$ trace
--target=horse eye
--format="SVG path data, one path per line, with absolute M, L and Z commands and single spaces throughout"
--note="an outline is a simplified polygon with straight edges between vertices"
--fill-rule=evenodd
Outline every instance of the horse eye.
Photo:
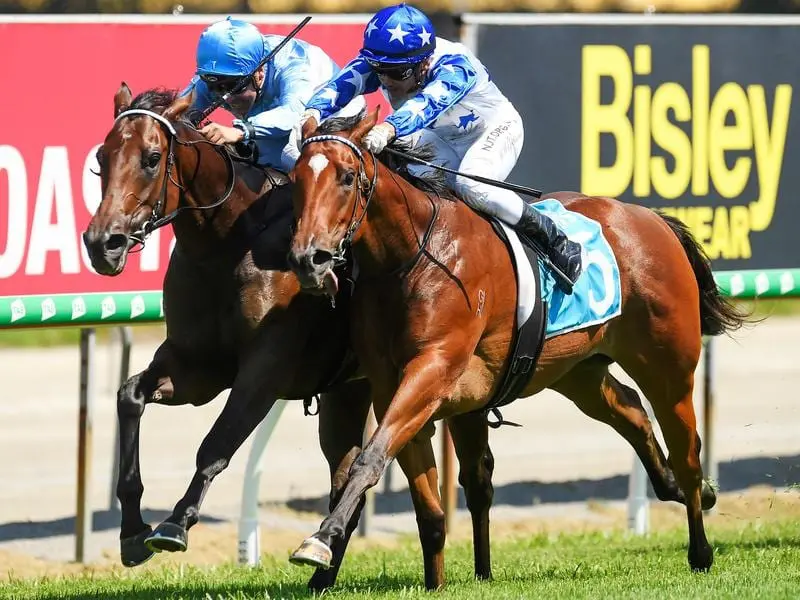
M 355 175 L 353 171 L 349 171 L 344 174 L 342 181 L 343 185 L 348 186 L 348 187 L 353 185 L 355 179 Z
M 103 148 L 104 147 L 100 146 L 97 151 L 95 157 L 99 167 L 99 171 L 95 171 L 92 169 L 89 171 L 95 175 L 100 176 L 101 174 L 104 156 L 103 152 Z
M 151 169 L 155 169 L 160 163 L 162 154 L 158 152 L 153 152 L 146 156 L 144 162 L 145 167 Z

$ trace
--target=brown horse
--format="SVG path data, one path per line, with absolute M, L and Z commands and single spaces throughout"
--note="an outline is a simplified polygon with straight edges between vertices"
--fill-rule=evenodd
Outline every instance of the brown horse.
M 488 517 L 491 485 L 486 474 L 490 457 L 482 409 L 493 396 L 507 367 L 515 320 L 517 282 L 508 252 L 489 222 L 462 203 L 424 192 L 361 149 L 359 140 L 376 123 L 377 111 L 366 118 L 317 126 L 313 120 L 305 125 L 303 151 L 292 173 L 297 224 L 290 261 L 305 290 L 318 294 L 335 291 L 338 281 L 332 269 L 349 245 L 359 270 L 351 311 L 354 349 L 373 387 L 373 402 L 380 425 L 354 464 L 340 501 L 315 534 L 292 555 L 293 562 L 324 566 L 332 548 L 346 535 L 346 526 L 366 489 L 375 485 L 388 462 L 395 457 L 410 472 L 424 557 L 426 587 L 435 588 L 443 584 L 444 523 L 429 435 L 420 434 L 434 419 L 449 418 L 468 500 L 485 505 L 486 520 L 475 533 L 476 573 L 489 574 Z M 705 536 L 702 509 L 714 506 L 715 494 L 702 475 L 692 396 L 694 374 L 701 348 L 701 334 L 715 335 L 742 325 L 742 318 L 718 293 L 707 258 L 684 226 L 649 209 L 611 199 L 562 192 L 548 195 L 599 223 L 618 260 L 622 291 L 622 315 L 605 323 L 547 339 L 524 397 L 549 387 L 568 397 L 587 415 L 610 425 L 628 440 L 645 464 L 659 498 L 686 503 L 689 531 L 688 559 L 692 570 L 709 570 L 714 553 Z M 613 377 L 608 369 L 616 361 L 638 384 L 653 407 L 671 455 L 667 462 L 636 392 Z
M 163 290 L 167 335 L 147 368 L 127 381 L 119 391 L 120 464 L 117 494 L 121 504 L 121 560 L 127 566 L 139 565 L 158 551 L 186 550 L 189 528 L 198 521 L 201 502 L 213 479 L 226 467 L 235 452 L 279 398 L 305 398 L 327 390 L 320 400 L 320 445 L 332 471 L 331 509 L 340 493 L 338 486 L 360 449 L 370 399 L 367 381 L 341 377 L 348 346 L 346 297 L 334 309 L 328 299 L 301 295 L 297 278 L 286 267 L 292 219 L 290 186 L 276 184 L 281 175 L 233 161 L 227 149 L 207 142 L 191 123 L 182 119 L 191 99 L 177 98 L 174 91 L 150 90 L 133 99 L 124 82 L 114 97 L 115 121 L 98 154 L 102 184 L 102 201 L 83 238 L 93 265 L 100 274 L 112 276 L 122 272 L 130 249 L 154 228 L 171 221 L 177 242 L 170 259 Z M 170 517 L 153 531 L 141 515 L 142 484 L 139 463 L 139 427 L 147 403 L 204 405 L 226 388 L 232 388 L 226 404 L 198 450 L 195 476 Z M 318 590 L 334 584 L 336 569 L 315 573 L 309 585 Z M 356 513 L 336 554 L 341 555 L 359 517 Z

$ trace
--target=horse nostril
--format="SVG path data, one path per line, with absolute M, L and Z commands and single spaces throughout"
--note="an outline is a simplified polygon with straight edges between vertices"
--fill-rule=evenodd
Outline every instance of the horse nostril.
M 314 253 L 312 257 L 312 261 L 314 265 L 318 266 L 323 265 L 333 260 L 333 254 L 329 251 L 317 249 Z
M 121 234 L 111 234 L 105 245 L 106 249 L 110 251 L 117 250 L 127 246 L 128 242 L 128 236 Z

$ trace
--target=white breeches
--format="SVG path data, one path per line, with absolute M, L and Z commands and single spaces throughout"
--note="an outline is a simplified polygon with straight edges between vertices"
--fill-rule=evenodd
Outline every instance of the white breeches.
M 498 117 L 489 123 L 483 134 L 469 144 L 458 146 L 439 137 L 434 130 L 425 129 L 409 136 L 415 146 L 428 143 L 434 147 L 435 155 L 433 162 L 466 173 L 504 181 L 518 160 L 524 142 L 524 130 L 521 117 L 513 107 L 509 105 L 500 109 Z M 476 210 L 498 218 L 510 226 L 516 225 L 522 214 L 524 200 L 514 192 L 459 176 L 448 175 L 448 180 L 459 197 Z M 410 168 L 415 175 L 428 171 L 429 167 L 415 166 Z

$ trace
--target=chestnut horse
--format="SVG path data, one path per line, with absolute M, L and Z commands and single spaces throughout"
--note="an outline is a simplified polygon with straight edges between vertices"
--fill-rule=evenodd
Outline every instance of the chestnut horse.
M 176 239 L 164 282 L 163 297 L 167 336 L 144 371 L 130 378 L 119 390 L 117 404 L 120 434 L 120 461 L 117 494 L 121 504 L 121 560 L 125 566 L 137 566 L 158 551 L 186 550 L 189 530 L 199 519 L 200 504 L 213 479 L 229 464 L 230 458 L 279 398 L 305 398 L 327 390 L 320 400 L 319 441 L 332 474 L 331 503 L 338 497 L 338 487 L 360 447 L 371 396 L 365 379 L 329 384 L 341 373 L 348 347 L 346 301 L 333 308 L 329 300 L 300 294 L 298 281 L 285 264 L 291 235 L 292 214 L 289 185 L 278 185 L 262 170 L 233 160 L 227 149 L 210 143 L 182 116 L 190 104 L 190 98 L 176 98 L 175 91 L 149 90 L 133 99 L 124 82 L 114 97 L 114 123 L 98 153 L 103 199 L 83 238 L 94 268 L 103 275 L 116 276 L 123 270 L 130 249 L 154 228 L 171 221 Z M 170 517 L 153 531 L 141 515 L 142 483 L 139 462 L 139 427 L 145 406 L 151 402 L 164 405 L 205 404 L 227 388 L 232 388 L 226 404 L 198 450 L 195 475 Z M 315 590 L 333 585 L 337 569 L 315 573 L 309 584 Z M 359 517 L 356 513 L 346 536 L 354 529 Z M 344 554 L 345 538 L 338 554 Z
M 293 172 L 296 227 L 290 262 L 305 290 L 318 294 L 335 292 L 338 281 L 333 269 L 349 246 L 359 271 L 351 308 L 352 345 L 371 384 L 379 427 L 352 466 L 340 501 L 314 534 L 291 556 L 294 563 L 325 566 L 331 551 L 346 534 L 346 527 L 365 490 L 375 485 L 389 461 L 396 457 L 410 475 L 423 551 L 426 587 L 435 588 L 443 584 L 444 517 L 428 430 L 435 419 L 449 418 L 468 500 L 487 517 L 475 535 L 476 574 L 490 575 L 488 540 L 488 506 L 491 501 L 490 464 L 483 407 L 492 398 L 507 367 L 515 321 L 517 281 L 508 251 L 487 220 L 462 203 L 423 191 L 360 148 L 361 137 L 377 122 L 377 111 L 368 116 L 318 127 L 312 119 L 303 130 L 303 150 Z M 709 570 L 714 555 L 705 535 L 702 512 L 717 500 L 701 469 L 692 394 L 702 334 L 715 335 L 742 325 L 743 317 L 718 294 L 707 258 L 683 224 L 649 209 L 608 198 L 561 192 L 547 196 L 598 222 L 616 255 L 621 278 L 622 314 L 608 322 L 547 339 L 523 398 L 550 387 L 569 398 L 587 415 L 608 424 L 626 438 L 644 462 L 658 497 L 686 504 L 689 533 L 688 561 L 693 570 Z M 610 375 L 609 365 L 616 362 L 634 379 L 652 405 L 670 452 L 667 462 L 636 392 Z

